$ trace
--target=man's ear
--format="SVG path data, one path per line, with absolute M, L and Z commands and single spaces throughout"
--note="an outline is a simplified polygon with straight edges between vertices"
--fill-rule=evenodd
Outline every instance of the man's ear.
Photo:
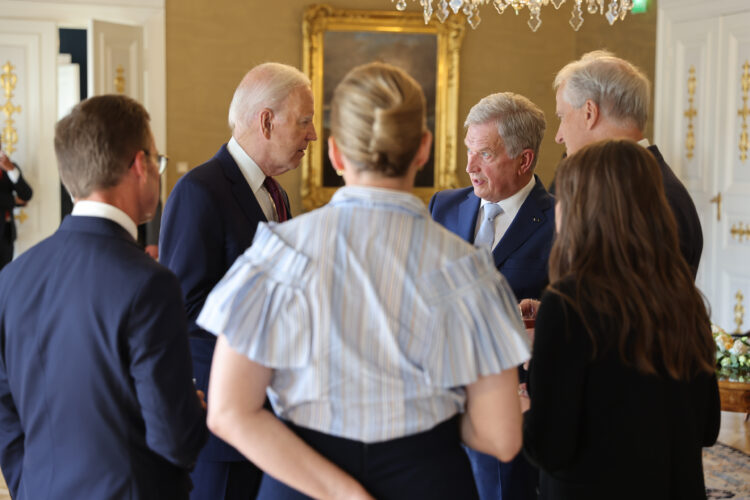
M 273 126 L 272 122 L 274 117 L 273 111 L 269 108 L 265 108 L 259 113 L 258 118 L 261 132 L 266 139 L 270 139 L 271 133 Z
M 587 99 L 583 106 L 584 110 L 585 121 L 587 129 L 590 130 L 596 125 L 600 116 L 600 111 L 599 107 L 595 102 L 590 99 Z
M 518 175 L 521 176 L 526 175 L 532 168 L 534 161 L 535 155 L 532 149 L 527 148 L 523 150 L 519 156 L 520 160 L 521 160 L 517 170 Z
M 136 174 L 139 179 L 143 179 L 147 178 L 148 174 L 148 163 L 149 159 L 144 150 L 139 150 L 136 155 L 130 168 L 134 174 Z

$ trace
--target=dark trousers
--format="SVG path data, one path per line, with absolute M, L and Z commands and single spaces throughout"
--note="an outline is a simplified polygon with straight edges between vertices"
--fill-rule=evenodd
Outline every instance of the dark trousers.
M 6 265 L 11 262 L 13 258 L 14 248 L 12 241 L 8 241 L 3 237 L 0 241 L 0 270 Z
M 190 496 L 191 500 L 255 500 L 263 473 L 255 465 L 248 461 L 237 451 L 211 433 L 207 443 L 201 451 L 191 475 L 193 486 Z M 202 390 L 210 400 L 207 390 L 210 368 L 216 338 L 200 330 L 200 336 L 193 336 L 189 338 L 196 388 Z
M 256 467 L 248 461 L 238 462 L 201 461 L 197 463 L 191 475 L 193 483 L 193 489 L 190 493 L 190 500 L 252 500 L 256 498 L 256 493 L 258 489 L 261 475 Z
M 501 462 L 494 457 L 469 448 L 465 448 L 469 458 L 481 500 L 533 500 L 537 499 L 538 470 L 527 461 L 523 453 L 519 452 L 514 459 L 507 463 Z
M 468 499 L 478 498 L 469 463 L 460 445 L 458 419 L 454 417 L 430 430 L 410 436 L 379 443 L 369 444 L 332 436 L 286 423 L 290 428 L 309 445 L 358 480 L 369 493 L 378 499 L 410 499 L 426 498 L 439 500 Z M 258 500 L 300 500 L 308 497 L 265 474 L 263 478 L 258 496 Z

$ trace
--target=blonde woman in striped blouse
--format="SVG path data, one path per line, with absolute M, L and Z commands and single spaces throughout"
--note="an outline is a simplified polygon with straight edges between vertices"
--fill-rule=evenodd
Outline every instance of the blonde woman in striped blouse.
M 411 193 L 416 173 L 428 161 L 432 138 L 425 125 L 425 98 L 419 85 L 404 71 L 383 63 L 372 63 L 353 69 L 336 88 L 332 104 L 329 156 L 346 183 L 324 207 L 281 224 L 259 225 L 253 244 L 237 261 L 209 296 L 197 323 L 219 336 L 212 367 L 208 403 L 208 426 L 266 472 L 258 498 L 477 498 L 470 467 L 460 442 L 508 461 L 521 446 L 521 415 L 517 393 L 517 367 L 530 356 L 515 298 L 486 250 L 476 249 L 432 221 L 423 203 Z M 263 408 L 266 391 L 278 418 Z

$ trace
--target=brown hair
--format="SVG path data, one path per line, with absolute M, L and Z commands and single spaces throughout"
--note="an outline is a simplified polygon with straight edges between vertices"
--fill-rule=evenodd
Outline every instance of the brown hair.
M 680 252 L 675 219 L 665 197 L 659 166 L 649 152 L 630 140 L 595 142 L 562 161 L 558 168 L 556 194 L 562 209 L 559 230 L 550 255 L 550 289 L 565 298 L 580 315 L 594 346 L 594 356 L 606 346 L 616 346 L 622 360 L 642 372 L 652 374 L 667 374 L 675 379 L 688 380 L 698 372 L 714 372 L 715 348 L 711 334 L 709 317 L 702 296 L 695 286 L 690 269 Z M 574 297 L 563 291 L 561 280 L 574 281 Z
M 74 198 L 88 197 L 93 191 L 110 188 L 118 184 L 138 151 L 149 147 L 150 135 L 149 114 L 141 104 L 129 97 L 120 95 L 103 95 L 90 98 L 76 105 L 69 114 L 56 124 L 54 144 L 61 178 L 63 183 Z
M 343 154 L 361 171 L 372 171 L 387 177 L 403 177 L 419 148 L 421 139 L 425 129 L 425 97 L 419 84 L 403 70 L 384 63 L 375 62 L 359 66 L 350 71 L 336 88 L 331 106 L 331 132 Z

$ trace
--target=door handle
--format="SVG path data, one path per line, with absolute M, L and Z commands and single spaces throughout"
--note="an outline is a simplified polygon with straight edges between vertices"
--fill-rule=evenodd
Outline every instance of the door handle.
M 711 203 L 716 203 L 717 207 L 717 221 L 720 221 L 721 217 L 721 209 L 722 197 L 720 192 L 715 196 L 708 201 Z

